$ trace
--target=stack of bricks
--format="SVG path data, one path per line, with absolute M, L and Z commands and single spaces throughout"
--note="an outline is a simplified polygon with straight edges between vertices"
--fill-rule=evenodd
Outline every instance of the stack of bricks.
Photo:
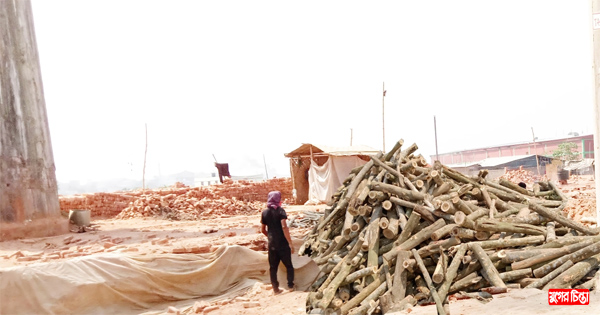
M 269 191 L 277 190 L 281 192 L 283 202 L 289 204 L 293 203 L 291 178 L 277 178 L 261 182 L 237 181 L 226 180 L 223 184 L 204 187 L 183 187 L 179 185 L 165 189 L 125 192 L 87 194 L 72 196 L 60 196 L 61 210 L 84 209 L 90 210 L 93 217 L 116 217 L 121 219 L 136 217 L 161 217 L 178 220 L 187 220 L 210 216 L 218 216 L 257 212 L 264 208 Z
M 133 201 L 136 199 L 136 196 L 125 193 L 117 192 L 119 193 L 103 193 L 87 194 L 71 196 L 61 196 L 59 199 L 61 211 L 67 211 L 77 209 L 91 210 L 91 215 L 95 217 L 113 217 L 117 215 Z

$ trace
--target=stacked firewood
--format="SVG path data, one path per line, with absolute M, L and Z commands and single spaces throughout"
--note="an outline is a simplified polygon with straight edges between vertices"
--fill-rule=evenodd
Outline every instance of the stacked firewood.
M 374 155 L 367 164 L 354 170 L 335 194 L 329 207 L 308 236 L 299 251 L 300 255 L 309 255 L 320 267 L 322 273 L 313 285 L 307 300 L 307 314 L 362 314 L 402 310 L 417 304 L 435 303 L 439 314 L 446 314 L 449 294 L 459 298 L 475 297 L 485 298 L 495 293 L 507 292 L 507 288 L 566 288 L 577 285 L 589 288 L 600 261 L 600 232 L 564 217 L 561 213 L 567 202 L 565 195 L 551 182 L 538 182 L 529 191 L 505 179 L 495 183 L 486 179 L 487 171 L 483 170 L 477 176 L 469 177 L 438 163 L 428 167 L 424 157 L 414 155 L 418 147 L 414 144 L 403 150 L 401 139 L 389 153 Z

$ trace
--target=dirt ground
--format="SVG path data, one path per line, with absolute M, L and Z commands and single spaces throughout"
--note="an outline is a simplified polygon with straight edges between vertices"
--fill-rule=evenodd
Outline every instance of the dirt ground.
M 182 249 L 198 248 L 203 251 L 213 249 L 224 244 L 244 246 L 259 251 L 266 250 L 266 237 L 260 233 L 260 214 L 248 216 L 234 216 L 226 218 L 217 218 L 200 221 L 174 221 L 145 218 L 123 220 L 113 219 L 92 220 L 94 230 L 82 233 L 72 233 L 57 236 L 31 239 L 24 239 L 0 242 L 0 268 L 16 266 L 25 266 L 30 264 L 48 261 L 59 261 L 92 254 L 107 252 L 129 252 L 141 255 L 148 255 L 173 252 Z M 219 306 L 209 314 L 304 314 L 307 292 L 287 292 L 274 296 L 269 284 L 254 287 L 254 288 L 236 299 L 219 299 L 210 302 L 210 306 Z M 323 211 L 326 206 L 285 206 L 289 218 L 305 210 Z M 178 310 L 185 314 L 191 314 L 195 311 L 191 306 L 196 301 L 186 301 L 179 304 Z M 290 231 L 292 238 L 300 240 L 309 228 L 291 227 Z M 260 306 L 244 307 L 246 301 L 258 302 Z
M 171 253 L 179 251 L 206 252 L 224 244 L 244 246 L 259 251 L 266 250 L 266 238 L 259 232 L 260 218 L 258 213 L 254 215 L 245 215 L 208 219 L 200 221 L 173 221 L 144 218 L 123 220 L 111 219 L 93 220 L 93 230 L 82 233 L 72 233 L 51 237 L 15 240 L 0 242 L 0 268 L 19 266 L 48 261 L 59 261 L 92 254 L 107 252 L 134 252 L 141 255 L 151 255 L 157 253 Z M 306 292 L 286 292 L 275 297 L 269 284 L 257 284 L 255 287 L 236 297 L 213 300 L 209 302 L 185 301 L 175 304 L 171 309 L 157 310 L 148 310 L 153 314 L 167 313 L 194 314 L 199 309 L 198 313 L 215 314 L 305 314 Z M 592 294 L 589 307 L 548 306 L 546 292 L 537 290 L 512 290 L 507 294 L 497 295 L 492 302 L 485 304 L 476 300 L 451 301 L 450 307 L 453 314 L 497 313 L 501 310 L 517 314 L 563 314 L 600 313 L 600 295 Z M 578 177 L 561 187 L 573 201 L 568 215 L 576 220 L 584 216 L 595 217 L 595 208 L 591 209 L 594 184 L 590 177 Z M 290 217 L 305 210 L 323 212 L 326 205 L 318 206 L 285 206 Z M 403 312 L 414 314 L 434 314 L 435 306 L 418 306 Z M 290 228 L 292 238 L 301 239 L 309 228 Z

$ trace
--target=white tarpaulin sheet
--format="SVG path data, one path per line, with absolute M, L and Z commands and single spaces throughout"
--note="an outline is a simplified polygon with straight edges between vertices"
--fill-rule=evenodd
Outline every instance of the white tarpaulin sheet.
M 232 295 L 254 285 L 257 281 L 270 283 L 268 270 L 269 266 L 266 254 L 238 246 L 222 246 L 217 251 L 207 254 L 190 254 L 180 255 L 170 254 L 154 256 L 126 256 L 118 253 L 87 256 L 59 262 L 43 263 L 0 269 L 0 314 L 136 314 L 152 310 L 159 310 L 183 300 L 208 299 Z M 295 269 L 295 283 L 299 289 L 306 289 L 314 280 L 319 271 L 315 263 L 308 257 L 296 257 L 293 261 Z M 280 283 L 285 283 L 285 274 L 280 266 Z
M 366 164 L 367 162 L 355 156 L 330 156 L 326 162 L 321 167 L 311 159 L 311 165 L 309 171 L 309 194 L 307 203 L 315 204 L 329 201 L 331 197 L 347 177 L 352 169 L 358 166 Z

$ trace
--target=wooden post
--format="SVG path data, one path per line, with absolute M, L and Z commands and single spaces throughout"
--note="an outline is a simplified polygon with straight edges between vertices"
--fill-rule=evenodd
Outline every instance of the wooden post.
M 594 98 L 594 147 L 595 169 L 596 201 L 596 215 L 597 221 L 596 226 L 600 228 L 600 148 L 600 0 L 591 0 L 592 6 L 593 46 L 593 77 L 595 97 Z
M 146 165 L 147 147 L 147 124 L 145 124 L 145 153 L 144 157 L 143 172 L 143 190 L 141 191 L 145 192 L 145 171 Z
M 443 302 L 440 298 L 434 285 L 433 284 L 429 274 L 421 258 L 416 250 L 412 249 L 413 255 L 428 286 L 432 296 L 436 304 L 438 315 L 445 315 L 446 313 L 443 306 Z
M 383 81 L 383 85 L 382 108 L 382 132 L 383 146 L 382 151 L 385 152 L 385 101 L 384 103 L 385 99 L 386 92 L 385 88 L 385 84 Z

